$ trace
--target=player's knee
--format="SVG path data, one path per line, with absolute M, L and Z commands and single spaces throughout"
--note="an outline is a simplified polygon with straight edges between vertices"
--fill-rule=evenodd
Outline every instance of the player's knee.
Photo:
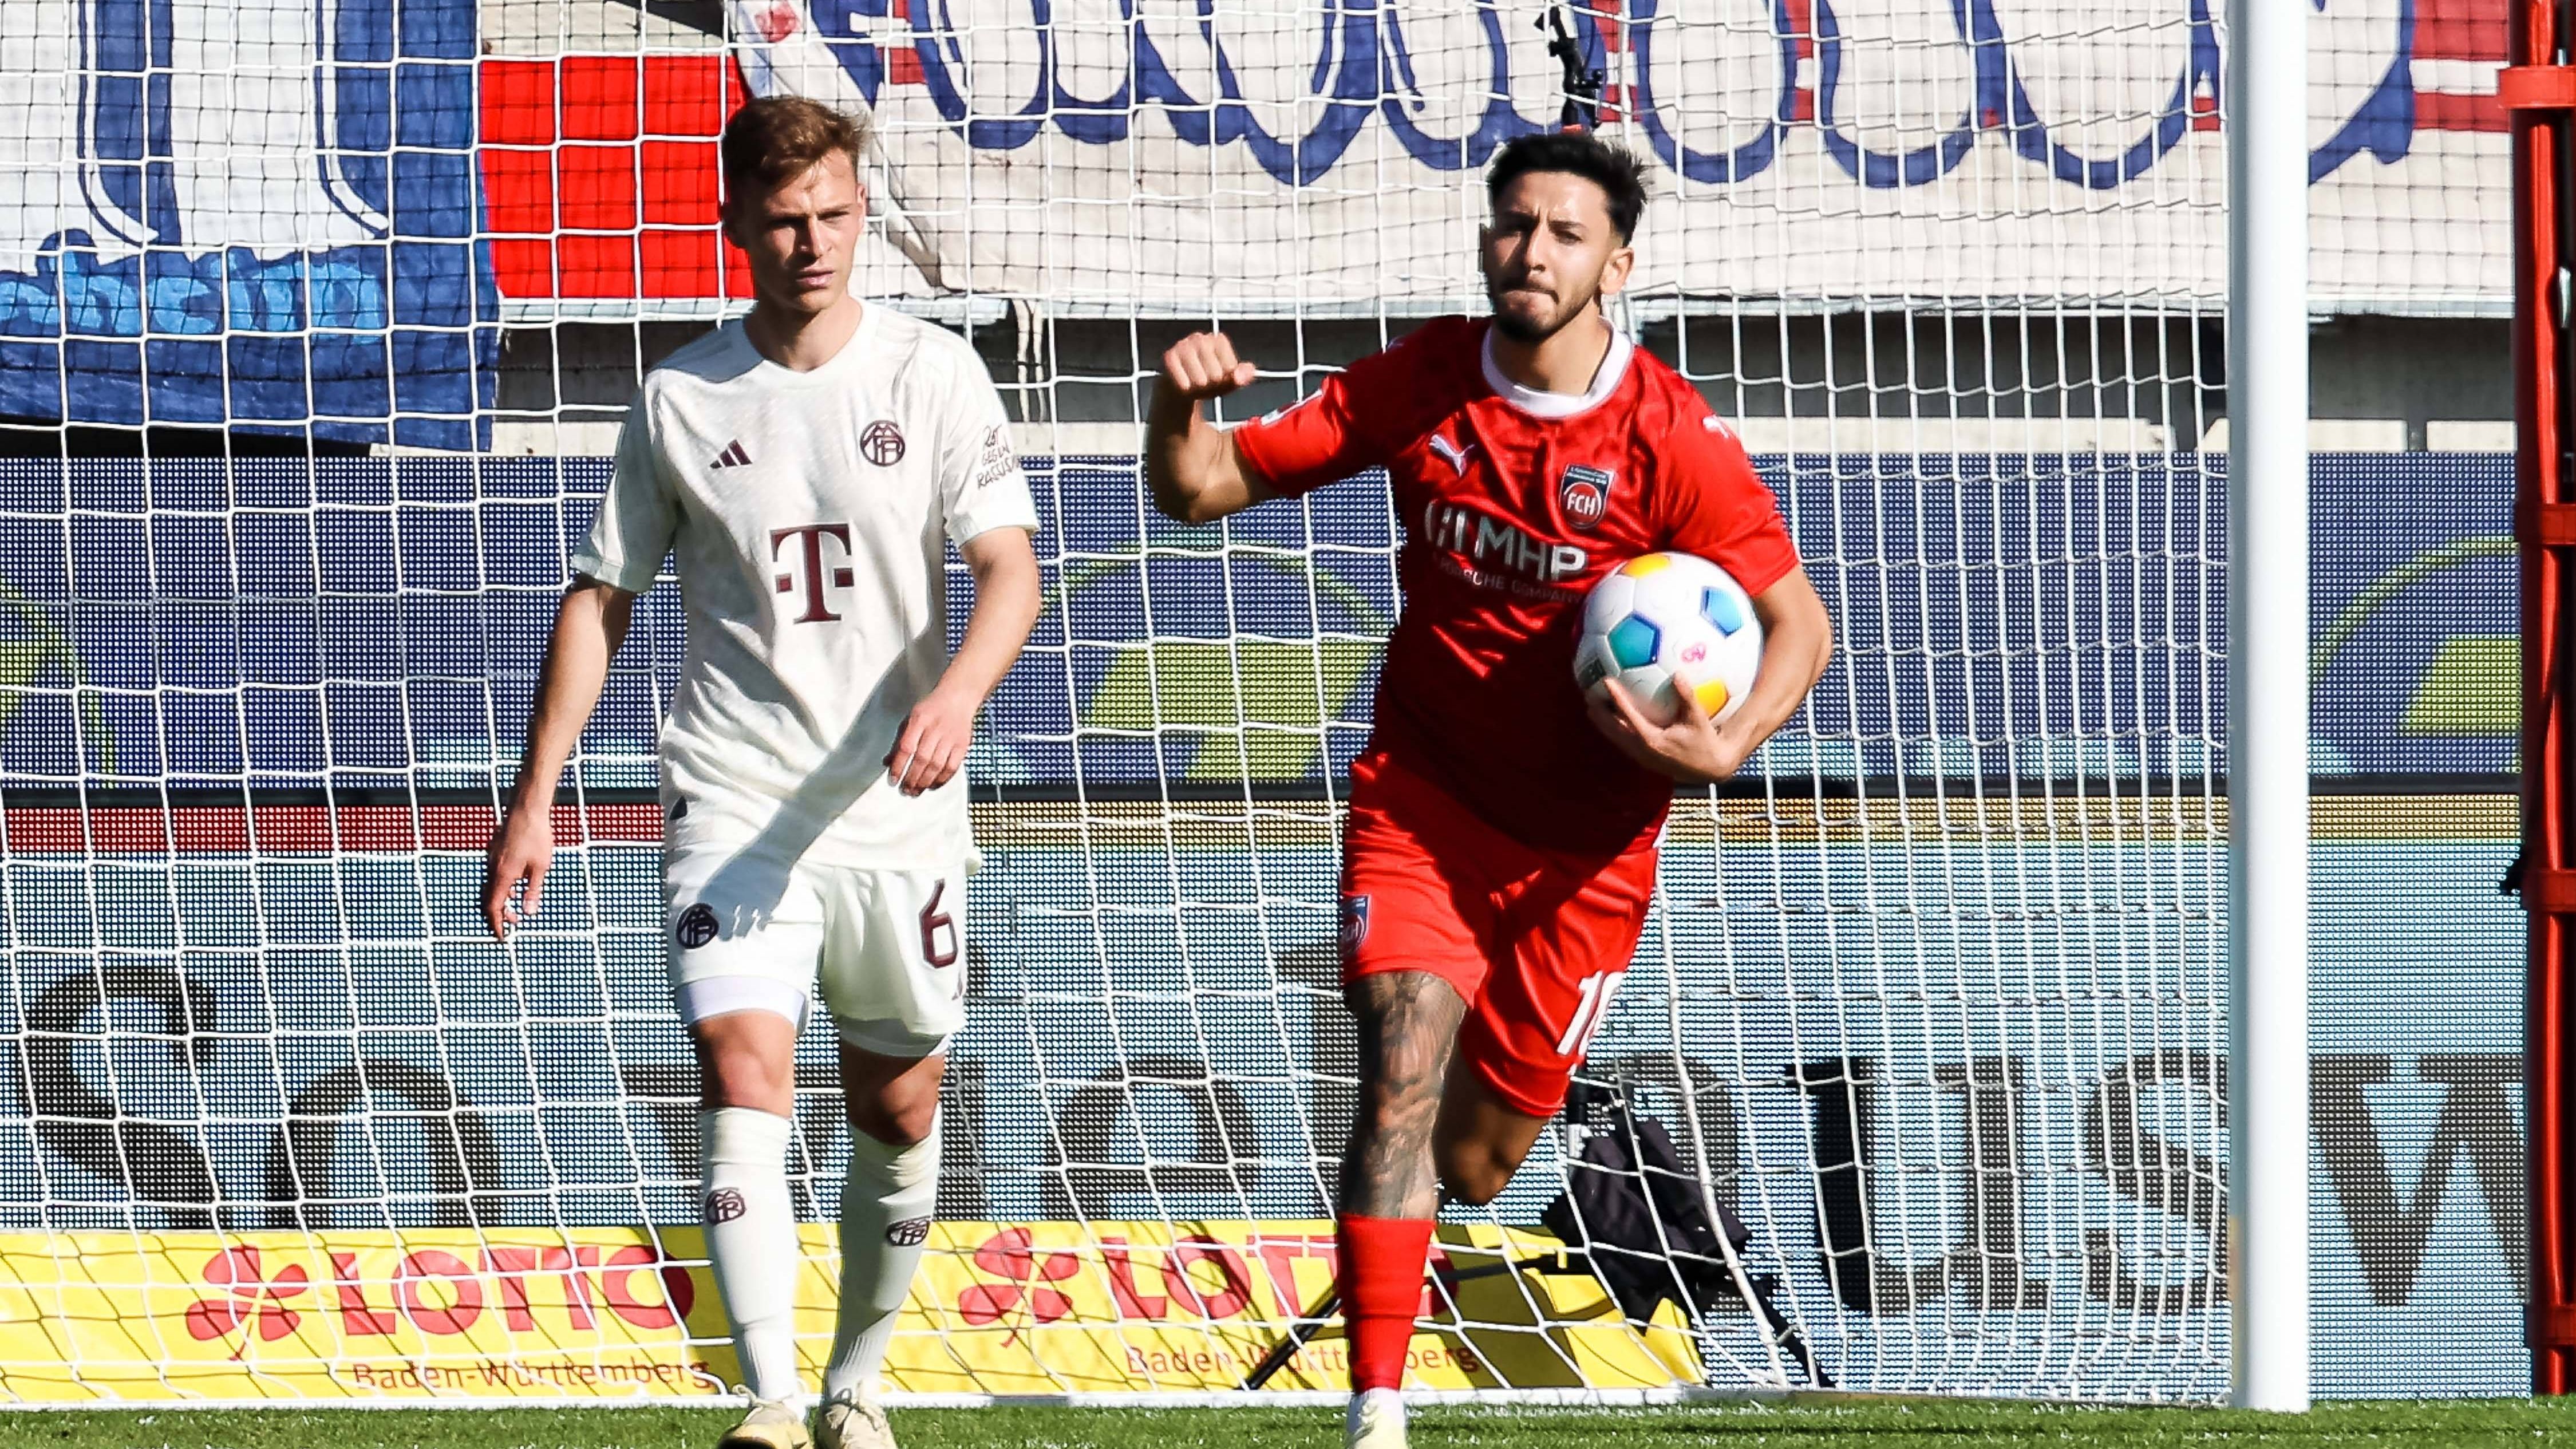
M 903 1065 L 880 1058 L 844 1058 L 843 1086 L 848 1119 L 854 1131 L 893 1147 L 907 1147 L 926 1140 L 936 1129 L 944 1061 L 935 1057 Z
M 1359 1092 L 1358 1113 L 1363 1124 L 1381 1128 L 1393 1123 L 1414 1122 L 1427 1126 L 1439 1107 L 1440 1093 L 1438 1078 L 1418 1073 L 1410 1076 L 1382 1075 L 1364 1079 Z
M 798 1023 L 794 1017 L 759 1006 L 748 1006 L 736 1001 L 713 1014 L 692 1021 L 689 1031 L 699 1070 L 702 1102 L 707 1109 L 745 1108 L 787 1117 L 793 1115 L 795 1078 L 794 1047 Z
M 935 1129 L 939 1104 L 936 1086 L 926 1093 L 889 1090 L 875 1094 L 872 1100 L 853 1100 L 848 1108 L 853 1129 L 890 1146 L 907 1147 L 925 1141 Z
M 1464 1148 L 1444 1152 L 1441 1156 L 1439 1177 L 1442 1194 L 1446 1200 L 1464 1206 L 1484 1206 L 1499 1197 L 1511 1180 L 1517 1165 L 1501 1161 L 1495 1153 L 1479 1148 Z
M 708 1109 L 747 1108 L 777 1113 L 779 1101 L 783 1098 L 792 1106 L 793 1084 L 760 1062 L 736 1058 L 719 1058 L 703 1075 L 701 1098 Z
M 772 1060 L 768 1054 L 739 1045 L 721 1045 L 700 1052 L 701 1095 L 706 1108 L 742 1107 L 785 1115 L 792 1112 L 794 1088 L 792 1053 L 785 1061 Z
M 1384 1110 L 1438 1103 L 1451 1050 L 1449 1041 L 1410 1034 L 1390 1037 L 1374 1044 L 1375 1050 L 1364 1050 L 1359 1065 L 1362 1104 Z
M 1440 1058 L 1439 1044 L 1409 1036 L 1390 1036 L 1374 1042 L 1364 1042 L 1357 1065 L 1364 1088 L 1383 1089 L 1427 1077 Z

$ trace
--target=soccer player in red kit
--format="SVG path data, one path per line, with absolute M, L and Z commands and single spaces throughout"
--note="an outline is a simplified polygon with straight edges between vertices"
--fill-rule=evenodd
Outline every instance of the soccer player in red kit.
M 1352 1375 L 1351 1445 L 1402 1447 L 1401 1381 L 1438 1202 L 1486 1203 L 1500 1193 L 1554 1113 L 1641 935 L 1673 783 L 1725 780 L 1800 705 L 1830 657 L 1830 625 L 1769 494 L 1730 431 L 1689 383 L 1610 327 L 1600 308 L 1627 280 L 1644 192 L 1639 162 L 1587 133 L 1524 136 L 1502 147 L 1486 176 L 1491 211 L 1479 241 L 1493 318 L 1436 320 L 1333 378 L 1299 404 L 1225 432 L 1204 418 L 1199 402 L 1247 386 L 1256 374 L 1221 334 L 1194 334 L 1168 350 L 1150 414 L 1146 460 L 1158 507 L 1183 521 L 1202 522 L 1384 465 L 1405 535 L 1398 566 L 1406 606 L 1388 645 L 1371 744 L 1353 766 L 1341 883 L 1344 996 L 1358 1024 L 1360 1099 L 1339 1182 L 1340 1278 Z M 1588 706 L 1571 666 L 1587 590 L 1620 562 L 1661 549 L 1693 553 L 1725 567 L 1752 595 L 1767 636 L 1763 669 L 1740 711 L 1716 724 L 1688 688 L 1679 720 L 1659 726 L 1623 695 Z

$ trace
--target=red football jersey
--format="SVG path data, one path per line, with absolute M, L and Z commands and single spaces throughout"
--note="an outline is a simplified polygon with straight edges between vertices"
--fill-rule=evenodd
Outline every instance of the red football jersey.
M 1669 549 L 1709 558 L 1758 595 L 1798 564 L 1775 500 L 1752 468 L 1738 440 L 1687 381 L 1620 335 L 1584 397 L 1539 393 L 1510 382 L 1489 360 L 1485 320 L 1437 320 L 1331 378 L 1305 401 L 1234 430 L 1238 452 L 1279 494 L 1294 495 L 1382 464 L 1405 535 L 1397 566 L 1406 607 L 1390 641 L 1378 693 L 1373 744 L 1444 788 L 1494 826 L 1531 845 L 1605 855 L 1633 845 L 1660 826 L 1672 784 L 1626 758 L 1590 723 L 1571 667 L 1586 594 L 1595 581 L 1628 558 Z

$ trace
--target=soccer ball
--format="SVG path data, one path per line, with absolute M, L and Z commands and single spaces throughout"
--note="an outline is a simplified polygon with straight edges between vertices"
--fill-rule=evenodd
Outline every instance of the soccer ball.
M 1606 681 L 1615 677 L 1649 719 L 1669 724 L 1682 713 L 1677 688 L 1692 687 L 1710 716 L 1722 721 L 1741 707 L 1753 684 L 1761 661 L 1762 631 L 1747 593 L 1722 567 L 1695 556 L 1666 551 L 1629 560 L 1600 581 L 1589 595 L 1575 659 L 1576 682 L 1590 695 L 1606 697 Z

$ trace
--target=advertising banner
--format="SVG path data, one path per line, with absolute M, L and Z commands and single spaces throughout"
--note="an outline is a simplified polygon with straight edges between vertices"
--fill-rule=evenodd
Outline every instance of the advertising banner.
M 1373 311 L 1480 297 L 1468 265 L 1481 199 L 1475 177 L 1503 140 L 1558 125 L 1564 78 L 1537 4 L 1380 3 L 1082 12 L 996 0 L 731 0 L 738 55 L 754 91 L 809 94 L 876 117 L 899 241 L 935 286 L 1040 297 L 1061 313 L 1204 312 L 1211 296 L 1233 306 Z M 1603 75 L 1602 130 L 1654 160 L 1654 193 L 1632 289 L 1647 295 L 2089 304 L 2215 305 L 2226 284 L 2220 26 L 2198 0 L 2109 7 L 2068 0 L 1974 0 L 1960 5 L 1675 4 L 1668 0 L 1613 0 L 1570 10 L 1585 69 Z M 2492 71 L 2503 62 L 2503 0 L 2473 0 L 2427 13 L 2398 0 L 2325 0 L 2309 22 L 2315 304 L 2367 309 L 2505 296 L 2510 190 Z
M 270 854 L 223 846 L 112 858 L 14 848 L 0 1041 L 22 1066 L 0 1124 L 0 1389 L 27 1396 L 214 1392 L 164 1373 L 311 1375 L 274 1392 L 420 1392 L 459 1385 L 356 1380 L 354 1365 L 433 1359 L 493 1391 L 563 1393 L 560 1377 L 481 1379 L 483 1358 L 722 1366 L 720 1314 L 697 1258 L 696 1074 L 669 1003 L 651 845 L 571 835 L 549 897 L 575 904 L 506 951 L 473 935 L 477 850 Z M 1846 1386 L 2189 1398 L 2226 1384 L 2215 921 L 2213 845 L 2186 834 L 2142 844 L 2106 811 L 1796 829 L 1777 815 L 1677 827 L 1643 950 L 1590 1052 L 1595 1073 L 1638 1080 L 1755 1232 L 1747 1254 Z M 899 1381 L 939 1393 L 1222 1386 L 1326 1280 L 1325 1175 L 1350 1121 L 1351 1023 L 1330 994 L 1335 854 L 1328 840 L 1266 845 L 1207 810 L 1181 849 L 1062 847 L 1043 809 L 980 813 L 988 864 L 969 890 L 969 1013 L 948 1073 L 942 1232 Z M 2321 804 L 2316 846 L 2315 1283 L 2321 1393 L 2516 1392 L 2519 1357 L 2519 916 L 2493 888 L 2513 854 L 2510 796 Z M 1625 1337 L 1580 1276 L 1546 1271 L 1468 1284 L 1472 1361 L 1425 1359 L 1426 1383 L 1557 1386 L 1671 1381 L 1696 1345 Z M 806 1038 L 792 1181 L 812 1256 L 806 1302 L 819 1315 L 847 1144 L 822 1021 Z M 1495 1207 L 1501 1223 L 1535 1223 L 1563 1182 L 1553 1133 Z M 1762 1361 L 1747 1316 L 1710 1325 L 1736 1365 Z M 581 1392 L 697 1392 L 657 1370 Z M 1295 1382 L 1322 1383 L 1337 1347 L 1328 1336 Z
M 495 762 L 515 761 L 566 552 L 587 528 L 609 470 L 605 459 L 225 464 L 215 460 L 82 466 L 0 460 L 0 685 L 0 768 L 27 783 L 151 784 L 166 773 L 270 789 L 484 790 Z M 2217 456 L 1984 455 L 1938 461 L 1774 455 L 1757 462 L 1796 524 L 1807 567 L 1837 619 L 1838 659 L 1801 719 L 1759 762 L 1797 777 L 1998 780 L 2189 778 L 2218 767 L 2225 475 Z M 1226 525 L 1234 547 L 1141 509 L 1133 463 L 1032 458 L 1048 601 L 1028 650 L 993 700 L 974 764 L 979 782 L 1003 797 L 1070 787 L 1319 790 L 1367 738 L 1378 655 L 1396 614 L 1395 521 L 1375 475 L 1320 489 L 1302 509 L 1258 510 Z M 2314 767 L 2321 775 L 2500 774 L 2512 768 L 2517 714 L 2509 667 L 2516 622 L 2509 455 L 2319 455 L 2314 463 Z M 676 589 L 645 594 L 624 656 L 577 767 L 594 787 L 649 789 L 659 705 L 679 679 Z M 952 626 L 963 628 L 963 571 L 952 573 Z
M 882 233 L 860 275 L 871 293 L 1019 298 L 1054 316 L 1378 316 L 1472 307 L 1476 175 L 1504 139 L 1556 124 L 1563 83 L 1534 2 L 1465 6 L 1421 0 L 1121 9 L 994 0 L 730 0 L 730 40 L 616 55 L 564 53 L 549 22 L 533 55 L 486 45 L 473 0 L 16 0 L 0 9 L 0 420 L 240 428 L 436 448 L 488 447 L 502 324 L 637 316 L 664 302 L 703 318 L 746 289 L 717 236 L 715 135 L 742 95 L 797 91 L 867 114 L 877 126 L 871 176 Z M 2224 291 L 2222 35 L 2200 0 L 2102 7 L 2061 0 L 1858 6 L 1613 2 L 1567 9 L 1582 67 L 1603 75 L 1603 131 L 1651 160 L 1637 297 L 1881 309 L 2005 306 L 2210 314 Z M 2508 141 L 2493 79 L 2504 58 L 2504 0 L 2324 0 L 2313 20 L 2314 302 L 2340 310 L 2494 308 L 2507 298 Z M 634 16 L 604 0 L 563 0 L 564 34 L 614 34 Z
M 698 1228 L 282 1233 L 0 1235 L 0 1396 L 19 1403 L 88 1403 L 171 1398 L 349 1400 L 680 1397 L 723 1393 L 741 1377 Z M 1333 1280 L 1333 1224 L 1317 1222 L 938 1223 L 887 1363 L 890 1387 L 919 1395 L 1233 1390 Z M 1407 1364 L 1417 1386 L 1453 1390 L 1495 1386 L 1667 1388 L 1698 1381 L 1697 1355 L 1673 1323 L 1632 1331 L 1590 1275 L 1561 1270 L 1552 1238 L 1483 1228 L 1446 1231 L 1431 1260 L 1434 1274 L 1512 1260 L 1526 1271 L 1424 1292 L 1423 1317 L 1474 1328 L 1418 1333 Z M 797 1327 L 804 1374 L 818 1380 L 830 1345 L 837 1265 L 830 1226 L 806 1224 Z M 1346 1371 L 1338 1331 L 1309 1344 L 1269 1382 L 1274 1391 L 1341 1387 Z

